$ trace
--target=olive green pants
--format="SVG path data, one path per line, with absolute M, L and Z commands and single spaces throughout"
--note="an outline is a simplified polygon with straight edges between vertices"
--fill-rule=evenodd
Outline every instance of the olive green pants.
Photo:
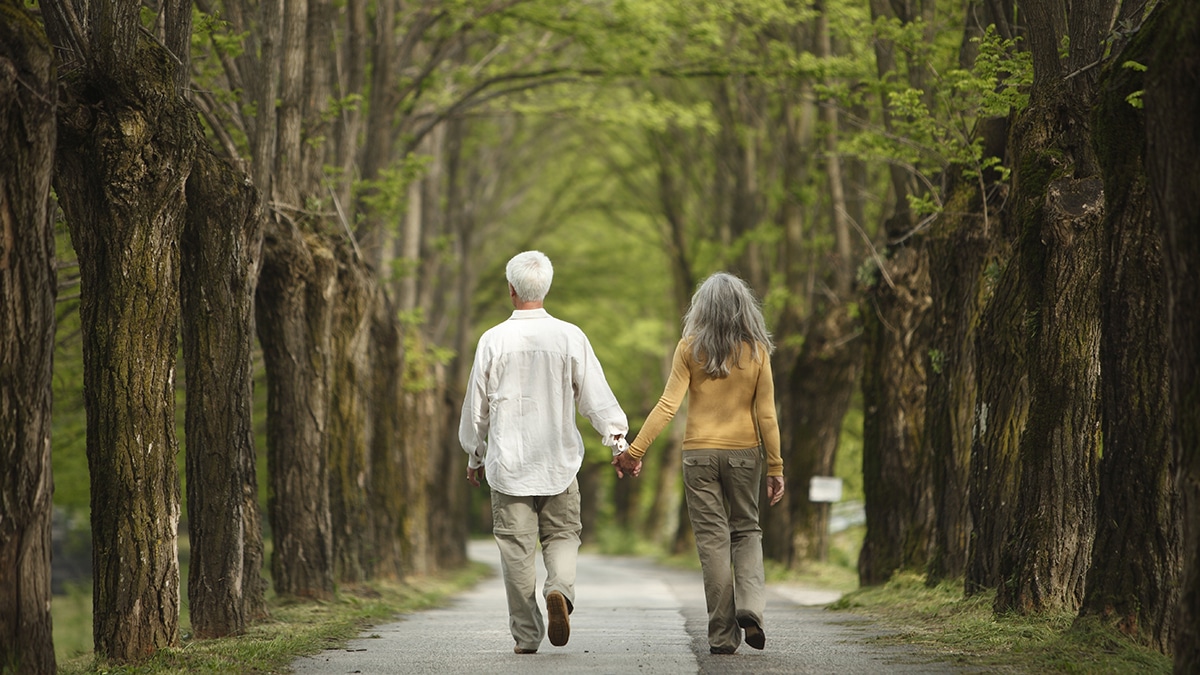
M 518 648 L 537 649 L 546 634 L 545 622 L 536 597 L 536 548 L 540 541 L 547 578 L 543 588 L 543 596 L 555 591 L 561 592 L 567 600 L 569 610 L 574 607 L 576 571 L 581 529 L 579 487 L 576 479 L 562 494 L 550 496 L 512 496 L 493 491 L 491 497 L 494 536 L 499 548 L 508 606 L 510 630 Z
M 762 627 L 765 604 L 765 582 L 758 500 L 763 466 L 762 450 L 758 447 L 741 450 L 704 449 L 683 451 L 683 466 L 686 500 L 701 565 L 709 620 L 708 633 L 710 648 L 729 649 L 739 647 L 743 638 L 737 619 L 750 620 Z

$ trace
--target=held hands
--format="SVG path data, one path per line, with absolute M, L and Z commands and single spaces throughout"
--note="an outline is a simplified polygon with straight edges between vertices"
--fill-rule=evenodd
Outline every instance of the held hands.
M 642 460 L 630 456 L 629 451 L 626 450 L 613 457 L 611 464 L 615 467 L 616 472 L 619 479 L 624 478 L 626 474 L 639 477 L 642 466 Z
M 767 481 L 766 490 L 769 503 L 772 506 L 776 505 L 782 498 L 785 490 L 785 482 L 783 476 L 768 476 Z

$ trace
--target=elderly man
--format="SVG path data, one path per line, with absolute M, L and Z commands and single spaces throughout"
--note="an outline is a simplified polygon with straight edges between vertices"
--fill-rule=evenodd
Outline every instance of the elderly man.
M 584 455 L 584 444 L 575 423 L 576 407 L 600 435 L 603 443 L 618 452 L 624 449 L 628 424 L 585 334 L 575 325 L 551 317 L 542 305 L 554 276 L 550 260 L 540 251 L 526 251 L 511 258 L 505 270 L 514 311 L 510 318 L 485 332 L 479 340 L 463 405 L 459 433 L 461 445 L 469 455 L 467 480 L 477 488 L 484 474 L 491 489 L 494 536 L 499 546 L 515 654 L 535 654 L 547 632 L 552 646 L 566 645 L 570 632 L 569 615 L 573 610 L 577 559 L 581 532 L 579 488 L 576 477 Z M 547 578 L 543 589 L 549 621 L 548 632 L 536 598 L 535 550 L 540 541 Z

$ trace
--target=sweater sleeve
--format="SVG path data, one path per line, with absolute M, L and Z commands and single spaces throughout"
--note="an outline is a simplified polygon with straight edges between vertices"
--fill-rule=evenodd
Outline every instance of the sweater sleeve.
M 663 393 L 633 442 L 628 451 L 631 456 L 639 459 L 643 457 L 651 444 L 673 418 L 681 405 L 690 385 L 690 370 L 685 359 L 688 348 L 684 340 L 680 340 L 676 347 L 673 357 L 671 371 Z
M 782 476 L 784 472 L 784 460 L 779 451 L 779 418 L 775 413 L 775 379 L 770 370 L 770 354 L 760 346 L 762 357 L 762 368 L 758 370 L 758 385 L 755 391 L 755 421 L 758 425 L 758 436 L 762 437 L 763 449 L 767 449 L 767 476 Z
M 764 348 L 762 352 L 762 366 L 759 371 L 759 379 L 757 384 L 755 397 L 756 419 L 759 429 L 759 433 L 765 448 L 767 459 L 767 476 L 783 476 L 783 462 L 781 457 L 780 436 L 774 394 L 774 387 L 770 356 Z

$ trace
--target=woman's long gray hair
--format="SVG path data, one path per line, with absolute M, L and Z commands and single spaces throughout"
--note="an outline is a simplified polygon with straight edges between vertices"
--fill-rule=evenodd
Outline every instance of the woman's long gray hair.
M 775 348 L 766 327 L 759 303 L 753 291 L 745 281 L 731 274 L 719 272 L 711 275 L 696 290 L 683 320 L 683 335 L 692 338 L 693 359 L 704 364 L 705 371 L 713 378 L 720 378 L 728 375 L 732 366 L 736 364 L 743 344 L 748 343 L 756 359 L 760 348 L 765 348 L 769 355 Z

